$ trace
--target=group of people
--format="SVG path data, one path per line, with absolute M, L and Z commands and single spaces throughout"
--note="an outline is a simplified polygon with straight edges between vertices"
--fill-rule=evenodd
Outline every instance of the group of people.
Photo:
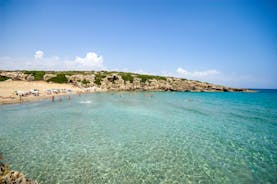
M 15 94 L 18 96 L 22 96 L 20 97 L 25 96 L 34 95 L 35 96 L 39 96 L 39 90 L 37 89 L 33 89 L 29 91 L 15 91 Z
M 70 89 L 48 89 L 44 91 L 48 94 L 47 95 L 57 94 L 64 93 L 72 93 L 72 90 Z

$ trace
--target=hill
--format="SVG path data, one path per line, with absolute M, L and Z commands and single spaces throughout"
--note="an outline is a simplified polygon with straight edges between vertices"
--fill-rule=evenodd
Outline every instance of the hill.
M 67 83 L 71 84 L 80 88 L 90 88 L 92 87 L 100 89 L 103 91 L 176 91 L 199 92 L 250 92 L 250 90 L 246 89 L 228 87 L 199 81 L 183 79 L 183 78 L 170 77 L 150 75 L 133 73 L 124 72 L 108 71 L 0 71 L 0 81 L 10 80 L 29 81 L 45 81 L 51 83 Z

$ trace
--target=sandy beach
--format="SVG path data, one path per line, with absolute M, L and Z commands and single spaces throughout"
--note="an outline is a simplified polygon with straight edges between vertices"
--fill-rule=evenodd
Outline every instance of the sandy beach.
M 21 102 L 34 101 L 38 100 L 47 99 L 52 100 L 52 96 L 68 96 L 76 94 L 82 91 L 81 90 L 81 89 L 70 84 L 65 84 L 49 83 L 42 81 L 34 81 L 30 82 L 26 81 L 2 81 L 4 82 L 0 82 L 0 104 L 23 103 Z M 20 91 L 27 92 L 34 89 L 40 90 L 39 91 L 39 96 L 35 96 L 31 94 L 29 95 L 20 97 L 19 95 L 16 95 L 15 91 Z M 70 90 L 73 92 L 67 93 L 62 93 L 54 94 L 56 93 L 47 94 L 46 90 L 50 90 L 53 89 L 63 89 Z

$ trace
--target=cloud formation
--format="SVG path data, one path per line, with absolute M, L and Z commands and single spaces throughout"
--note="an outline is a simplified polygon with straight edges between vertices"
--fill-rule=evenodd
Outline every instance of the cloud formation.
M 37 59 L 42 59 L 44 55 L 44 52 L 40 50 L 39 50 L 35 52 L 34 58 Z
M 76 56 L 75 61 L 77 63 L 84 66 L 98 68 L 102 68 L 103 66 L 103 58 L 102 56 L 98 56 L 96 53 L 92 52 L 88 52 L 84 58 L 83 58 Z
M 20 58 L 4 57 L 0 57 L 0 69 L 9 70 L 64 70 L 104 70 L 105 68 L 103 64 L 103 57 L 96 54 L 96 53 L 92 52 L 88 52 L 83 58 L 78 56 L 75 56 L 77 57 L 71 59 L 67 59 L 61 58 L 57 56 L 45 57 L 45 53 L 43 51 L 39 50 L 34 53 L 34 58 Z
M 212 69 L 214 70 L 199 71 L 195 71 L 191 72 L 180 67 L 178 68 L 177 68 L 176 72 L 181 75 L 187 77 L 193 77 L 197 78 L 202 77 L 206 77 L 208 76 L 220 74 L 220 72 L 216 70 Z
M 266 80 L 249 75 L 244 74 L 232 73 L 224 73 L 214 69 L 202 71 L 189 71 L 180 67 L 178 68 L 177 68 L 175 76 L 177 77 L 181 77 L 194 80 L 198 80 L 211 83 L 218 84 L 235 87 L 250 87 L 259 84 L 265 83 Z

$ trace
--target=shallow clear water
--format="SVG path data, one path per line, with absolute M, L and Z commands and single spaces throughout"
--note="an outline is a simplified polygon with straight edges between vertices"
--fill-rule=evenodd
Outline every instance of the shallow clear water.
M 43 184 L 56 183 L 174 183 L 277 183 L 277 93 L 187 93 L 161 92 L 151 93 L 99 93 L 73 97 L 70 101 L 66 100 L 54 102 L 46 101 L 14 105 L 0 105 L 0 151 L 4 156 L 4 161 L 10 164 L 12 169 L 20 171 Z

